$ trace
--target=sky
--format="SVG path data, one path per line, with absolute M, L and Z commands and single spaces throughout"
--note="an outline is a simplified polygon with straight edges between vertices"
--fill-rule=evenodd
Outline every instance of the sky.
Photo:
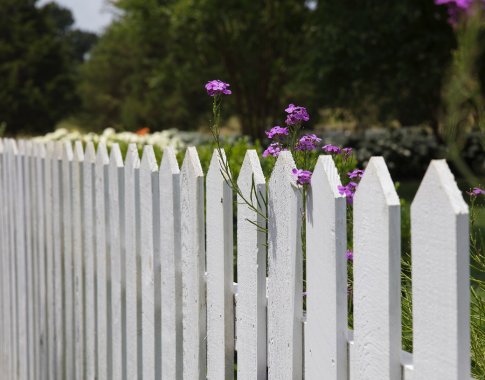
M 75 20 L 75 27 L 84 30 L 100 33 L 112 20 L 114 16 L 113 10 L 107 4 L 106 0 L 54 0 L 59 4 L 71 10 Z M 51 0 L 42 0 L 37 3 L 40 6 L 53 1 Z

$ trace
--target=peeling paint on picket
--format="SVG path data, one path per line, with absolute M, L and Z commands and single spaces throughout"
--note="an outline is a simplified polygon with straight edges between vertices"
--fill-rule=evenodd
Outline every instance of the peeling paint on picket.
M 337 190 L 340 181 L 331 156 L 319 156 L 306 199 L 306 220 L 302 219 L 303 191 L 290 172 L 296 166 L 289 152 L 281 152 L 267 186 L 256 151 L 247 151 L 238 179 L 238 193 L 234 195 L 221 169 L 226 156 L 215 150 L 205 179 L 196 149 L 188 148 L 180 171 L 174 149 L 165 149 L 159 169 L 152 146 L 144 147 L 141 162 L 136 144 L 129 145 L 124 163 L 119 146 L 92 143 L 38 142 L 0 138 L 0 374 L 7 379 L 185 379 L 232 379 L 237 365 L 237 379 L 301 379 L 364 380 L 461 380 L 470 378 L 469 263 L 468 208 L 445 161 L 432 161 L 411 208 L 414 354 L 401 352 L 400 267 L 400 202 L 383 158 L 371 158 L 354 199 L 354 330 L 347 329 L 346 200 Z M 303 294 L 303 255 L 301 243 L 303 221 L 306 225 L 306 294 Z M 233 236 L 233 196 L 237 195 L 237 236 Z M 235 253 L 237 284 L 233 283 Z M 306 315 L 302 310 L 306 296 Z

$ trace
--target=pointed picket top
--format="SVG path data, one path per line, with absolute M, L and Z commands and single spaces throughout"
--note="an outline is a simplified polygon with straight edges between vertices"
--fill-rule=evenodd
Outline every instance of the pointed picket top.
M 338 188 L 341 184 L 337 169 L 331 156 L 326 155 L 318 157 L 307 198 L 306 253 L 307 317 L 305 329 L 305 377 L 310 378 L 318 378 L 324 372 L 330 380 L 348 379 L 347 337 L 347 265 L 345 251 L 347 242 L 346 231 L 346 198 L 338 192 Z
M 104 142 L 100 142 L 97 147 L 96 160 L 96 164 L 101 165 L 108 165 L 109 163 L 109 157 L 106 145 Z
M 24 155 L 28 157 L 31 157 L 33 154 L 33 143 L 31 139 L 25 141 L 24 151 Z
M 372 157 L 369 161 L 355 195 L 355 202 L 358 198 L 362 197 L 375 198 L 377 190 L 380 190 L 388 206 L 400 204 L 398 195 L 386 164 L 383 157 Z
M 72 145 L 70 141 L 63 141 L 62 144 L 62 153 L 61 158 L 64 160 L 68 161 L 72 161 L 73 159 L 73 152 Z
M 123 167 L 123 161 L 119 145 L 118 143 L 114 143 L 111 148 L 110 157 L 109 156 L 110 162 L 110 167 L 111 169 L 116 168 Z
M 35 144 L 34 142 L 34 155 L 37 157 L 41 158 L 45 158 L 47 153 L 46 146 L 44 143 L 40 142 L 36 142 Z
M 270 178 L 269 182 L 269 186 L 275 186 L 279 187 L 278 182 L 284 181 L 283 186 L 289 178 L 289 183 L 294 186 L 298 186 L 296 182 L 296 178 L 292 175 L 292 171 L 296 166 L 296 165 L 290 151 L 282 151 L 278 157 Z
M 186 151 L 185 157 L 183 161 L 182 168 L 182 173 L 186 173 L 191 176 L 196 177 L 203 177 L 204 175 L 202 168 L 197 151 L 195 147 L 188 147 Z
M 247 186 L 251 187 L 254 179 L 254 184 L 265 184 L 265 178 L 263 173 L 258 155 L 256 150 L 247 150 L 242 165 L 237 182 L 239 187 L 248 191 Z
M 11 139 L 11 138 L 7 141 L 9 141 L 8 148 L 9 146 L 9 152 L 15 155 L 19 153 L 19 149 L 17 143 L 15 139 Z
M 18 154 L 23 155 L 25 154 L 25 145 L 26 141 L 23 139 L 19 139 L 18 141 L 17 139 L 18 149 Z
M 470 378 L 470 326 L 469 221 L 468 208 L 445 160 L 434 160 L 430 164 L 411 207 L 411 238 L 413 293 L 413 358 L 414 370 L 413 379 L 422 380 L 433 378 L 458 380 Z
M 64 148 L 64 142 L 59 140 L 60 141 L 55 141 L 54 146 L 54 158 L 58 160 L 61 160 L 63 156 Z
M 444 196 L 443 200 L 448 200 L 441 205 L 441 207 L 449 206 L 450 210 L 456 215 L 463 214 L 468 214 L 468 207 L 463 198 L 462 194 L 457 185 L 456 181 L 445 160 L 432 160 L 420 185 L 411 206 L 415 209 L 422 208 L 429 208 L 431 196 L 435 197 L 442 194 Z
M 83 146 L 81 142 L 82 141 L 76 141 L 74 145 L 73 158 L 74 161 L 77 162 L 83 162 L 84 160 L 84 153 Z
M 132 143 L 130 144 L 129 144 L 125 159 L 125 166 L 128 170 L 132 169 L 139 168 L 140 164 L 140 160 L 137 145 L 133 143 Z
M 46 150 L 46 156 L 48 159 L 52 159 L 56 156 L 54 156 L 55 149 L 55 145 L 54 141 L 48 141 L 45 146 Z
M 175 151 L 172 147 L 168 147 L 164 149 L 162 159 L 160 165 L 160 172 L 168 172 L 172 174 L 179 174 L 180 170 L 176 156 Z
M 400 203 L 387 167 L 382 157 L 371 157 L 354 198 L 353 228 L 354 234 L 354 290 L 353 294 L 354 306 L 354 314 L 355 360 L 352 371 L 355 371 L 356 378 L 368 379 L 381 378 L 396 380 L 401 378 L 401 367 L 400 363 L 401 343 L 400 271 Z
M 218 148 L 214 149 L 207 174 L 207 181 L 216 181 L 220 180 L 225 181 L 226 174 L 224 168 L 223 170 L 224 161 L 227 160 L 225 152 L 222 148 L 219 152 Z M 231 175 L 229 172 L 229 176 Z
M 143 149 L 143 151 L 140 165 L 140 169 L 145 170 L 147 170 L 153 172 L 158 170 L 156 158 L 154 153 L 153 146 L 149 145 L 145 145 Z
M 86 145 L 85 152 L 84 161 L 87 163 L 94 163 L 96 160 L 96 153 L 94 145 L 92 141 L 88 141 Z

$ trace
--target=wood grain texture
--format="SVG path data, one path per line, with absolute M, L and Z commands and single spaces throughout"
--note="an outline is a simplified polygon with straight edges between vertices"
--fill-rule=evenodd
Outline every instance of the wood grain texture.
M 400 265 L 400 203 L 388 170 L 382 157 L 373 157 L 369 162 L 355 195 L 354 204 L 354 291 L 353 295 L 354 301 L 355 378 L 365 380 L 393 380 L 400 379 L 401 373 L 400 361 L 401 343 Z
M 414 380 L 449 380 L 468 379 L 470 375 L 470 318 L 469 305 L 470 301 L 469 288 L 469 221 L 468 208 L 447 165 L 445 160 L 436 160 L 431 162 L 411 207 L 413 306 L 413 322 Z
M 204 177 L 196 149 L 192 147 L 188 147 L 182 167 L 181 176 L 181 244 L 182 269 L 183 329 L 183 379 L 201 380 L 206 379 L 206 301 L 205 266 L 204 215 Z
M 123 373 L 123 347 L 124 343 L 123 328 L 122 289 L 122 266 L 124 261 L 122 257 L 121 242 L 121 231 L 122 225 L 121 220 L 121 210 L 120 205 L 123 204 L 124 177 L 124 171 L 123 162 L 119 145 L 115 143 L 111 148 L 108 179 L 109 177 L 109 199 L 108 208 L 109 212 L 110 228 L 109 232 L 110 236 L 109 240 L 110 278 L 110 300 L 109 321 L 111 328 L 111 344 L 110 348 L 111 362 L 111 375 L 113 379 L 122 379 Z
M 124 352 L 124 363 L 126 363 L 126 379 L 130 379 L 141 378 L 141 319 L 139 314 L 141 313 L 140 296 L 141 279 L 140 272 L 140 217 L 139 168 L 140 162 L 137 148 L 135 144 L 130 144 L 127 153 L 125 160 L 125 201 L 124 199 L 125 217 L 125 275 L 126 291 L 125 295 L 126 309 L 126 348 Z
M 211 379 L 230 380 L 234 378 L 234 313 L 233 282 L 233 258 L 234 254 L 233 239 L 233 197 L 232 190 L 221 171 L 226 160 L 224 151 L 219 155 L 217 148 L 213 153 L 206 180 L 206 186 L 207 194 L 206 198 L 207 258 L 207 377 Z
M 108 169 L 109 159 L 107 150 L 104 143 L 98 143 L 94 173 L 95 177 L 95 211 L 94 215 L 95 221 L 96 289 L 96 322 L 97 354 L 97 379 L 104 380 L 109 378 L 109 354 L 108 298 L 108 254 L 107 237 L 109 230 L 108 212 L 107 207 L 108 181 Z
M 83 253 L 83 224 L 82 211 L 83 205 L 82 200 L 83 178 L 84 153 L 81 142 L 77 141 L 74 146 L 73 159 L 71 166 L 72 194 L 72 207 L 71 211 L 72 215 L 72 223 L 73 227 L 72 232 L 73 258 L 74 312 L 74 335 L 75 379 L 80 380 L 85 379 L 84 370 L 85 363 L 84 354 L 84 295 L 83 288 L 84 284 L 83 277 L 83 264 L 84 260 Z
M 328 380 L 342 380 L 348 378 L 347 335 L 347 267 L 345 251 L 347 242 L 346 231 L 346 200 L 338 191 L 338 187 L 341 183 L 336 167 L 331 156 L 320 156 L 316 164 L 307 198 L 306 253 L 306 297 L 305 354 L 305 379 L 319 379 L 324 372 Z
M 303 379 L 302 345 L 303 301 L 302 251 L 301 242 L 301 228 L 303 212 L 302 197 L 302 189 L 297 186 L 291 172 L 295 165 L 290 152 L 282 152 L 278 158 L 269 182 L 268 211 L 269 218 L 268 223 L 268 328 L 268 379 Z
M 267 365 L 266 355 L 267 351 L 266 328 L 266 239 L 264 231 L 266 224 L 264 216 L 266 212 L 266 183 L 256 150 L 247 150 L 237 182 L 239 188 L 244 198 L 252 204 L 256 210 L 250 208 L 239 195 L 238 197 L 237 212 L 237 269 L 238 291 L 236 310 L 237 351 L 238 355 L 237 378 L 243 380 L 266 379 Z
M 141 297 L 142 301 L 141 305 L 142 347 L 142 373 L 143 379 L 155 379 L 156 375 L 156 357 L 155 352 L 156 348 L 155 325 L 155 265 L 154 245 L 153 204 L 153 191 L 152 186 L 153 174 L 157 172 L 157 165 L 152 146 L 145 146 L 143 152 L 140 167 L 140 222 L 141 228 L 140 232 L 141 236 Z
M 84 291 L 84 309 L 85 313 L 84 334 L 85 358 L 85 377 L 89 380 L 94 380 L 96 377 L 96 363 L 97 359 L 96 342 L 96 269 L 95 225 L 95 176 L 94 178 L 96 154 L 92 141 L 86 144 L 84 160 L 82 169 L 83 175 L 83 186 L 82 190 L 83 208 L 83 219 L 82 232 L 83 243 Z
M 161 300 L 162 308 L 161 312 L 162 358 L 162 380 L 178 380 L 182 379 L 183 354 L 182 349 L 182 287 L 181 264 L 181 247 L 180 236 L 181 232 L 180 219 L 180 171 L 173 148 L 169 147 L 164 150 L 159 176 L 160 212 L 161 218 L 160 222 L 161 256 Z

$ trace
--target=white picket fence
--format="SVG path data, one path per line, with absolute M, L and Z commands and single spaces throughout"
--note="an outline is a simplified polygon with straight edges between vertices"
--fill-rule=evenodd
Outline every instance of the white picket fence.
M 151 146 L 145 146 L 141 162 L 135 145 L 130 146 L 124 163 L 117 144 L 109 152 L 101 142 L 96 153 L 92 144 L 48 143 L 0 139 L 0 378 L 5 379 L 168 379 L 234 379 L 236 351 L 238 380 L 270 379 L 379 380 L 461 380 L 470 378 L 468 209 L 445 161 L 432 161 L 412 206 L 412 253 L 414 354 L 401 352 L 400 271 L 400 202 L 383 159 L 376 156 L 370 160 L 354 201 L 354 332 L 347 331 L 346 200 L 336 191 L 340 181 L 331 156 L 319 157 L 307 200 L 306 241 L 306 313 L 303 312 L 303 267 L 301 238 L 303 198 L 290 173 L 294 165 L 290 152 L 280 154 L 269 182 L 268 193 L 257 154 L 248 150 L 237 181 L 244 195 L 264 212 L 264 202 L 268 202 L 268 238 L 252 221 L 263 225 L 265 218 L 241 202 L 237 203 L 237 285 L 233 273 L 233 194 L 221 174 L 219 156 L 215 154 L 205 179 L 195 148 L 189 148 L 180 171 L 173 150 L 166 149 L 159 169 Z

